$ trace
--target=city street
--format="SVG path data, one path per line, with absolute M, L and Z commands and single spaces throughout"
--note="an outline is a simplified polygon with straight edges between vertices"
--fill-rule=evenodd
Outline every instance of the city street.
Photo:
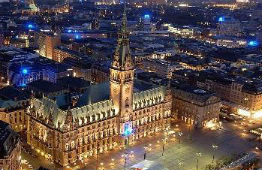
M 146 160 L 152 161 L 170 170 L 192 170 L 196 169 L 203 170 L 207 164 L 212 163 L 214 156 L 214 161 L 222 157 L 227 157 L 231 155 L 249 151 L 257 147 L 256 142 L 247 140 L 255 137 L 246 132 L 251 128 L 258 127 L 262 123 L 256 121 L 256 123 L 240 123 L 243 121 L 239 121 L 236 123 L 222 123 L 223 129 L 219 130 L 200 129 L 190 130 L 190 128 L 182 123 L 177 127 L 170 128 L 170 131 L 176 131 L 175 135 L 169 135 L 167 142 L 164 147 L 164 153 L 163 150 L 163 141 L 162 143 L 163 136 L 159 134 L 153 137 L 148 137 L 140 141 L 133 146 L 129 146 L 126 150 L 116 150 L 105 153 L 98 156 L 98 162 L 96 157 L 90 158 L 84 163 L 86 166 L 81 168 L 77 166 L 73 169 L 90 170 L 100 169 L 111 170 L 129 169 L 132 166 L 143 161 L 145 156 Z M 62 169 L 56 167 L 48 161 L 41 159 L 41 161 L 33 161 L 36 159 L 31 157 L 27 154 L 23 154 L 23 159 L 27 159 L 34 168 L 37 168 L 40 164 L 52 169 Z M 183 135 L 179 136 L 178 132 L 182 132 Z M 212 147 L 216 145 L 216 148 Z M 69 169 L 68 167 L 63 169 Z

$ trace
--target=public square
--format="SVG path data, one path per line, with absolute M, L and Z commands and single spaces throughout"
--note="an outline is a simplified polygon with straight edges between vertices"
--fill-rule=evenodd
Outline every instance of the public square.
M 217 159 L 224 158 L 241 153 L 252 151 L 258 146 L 258 142 L 254 140 L 256 137 L 248 132 L 251 129 L 261 126 L 261 121 L 254 120 L 249 122 L 248 120 L 240 120 L 242 121 L 230 122 L 222 122 L 222 128 L 217 130 L 203 129 L 193 129 L 193 130 L 182 122 L 175 124 L 171 127 L 170 132 L 175 132 L 174 134 L 170 133 L 167 142 L 164 147 L 164 153 L 163 150 L 163 135 L 159 133 L 158 135 L 145 138 L 137 142 L 134 146 L 130 146 L 126 149 L 110 151 L 106 153 L 98 155 L 98 157 L 92 157 L 78 165 L 73 169 L 90 170 L 122 170 L 129 169 L 134 165 L 144 161 L 144 158 L 149 161 L 153 161 L 156 165 L 155 170 L 166 168 L 168 170 L 195 170 L 193 169 L 205 170 L 206 165 L 216 161 Z M 23 152 L 22 159 L 27 159 L 33 168 L 37 168 L 41 165 L 51 169 L 62 169 L 49 162 L 44 159 L 34 158 Z M 71 168 L 64 168 L 65 170 Z

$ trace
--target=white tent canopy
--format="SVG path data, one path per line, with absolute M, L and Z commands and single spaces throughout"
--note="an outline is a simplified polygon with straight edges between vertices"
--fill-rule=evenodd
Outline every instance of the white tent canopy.
M 138 170 L 136 169 L 143 170 L 169 170 L 161 165 L 153 161 L 145 160 L 141 162 L 134 165 L 129 168 L 131 170 Z

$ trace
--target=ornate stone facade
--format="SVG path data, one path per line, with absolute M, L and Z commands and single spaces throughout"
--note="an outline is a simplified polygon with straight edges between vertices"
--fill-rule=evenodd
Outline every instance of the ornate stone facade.
M 215 94 L 189 85 L 183 84 L 179 85 L 174 85 L 172 86 L 173 96 L 172 105 L 173 105 L 172 109 L 174 117 L 194 126 L 195 127 L 202 127 L 206 126 L 207 123 L 211 121 L 216 122 L 218 122 L 221 105 L 221 101 L 217 96 L 216 98 Z
M 0 121 L 0 137 L 1 135 L 0 142 L 0 169 L 3 170 L 20 170 L 21 168 L 21 147 L 20 142 L 18 136 L 11 128 L 9 124 L 2 121 Z
M 60 99 L 67 99 L 62 97 L 54 99 L 45 98 L 39 99 L 33 98 L 27 112 L 27 141 L 29 145 L 47 158 L 52 160 L 62 166 L 69 166 L 88 157 L 114 148 L 117 146 L 124 146 L 134 142 L 138 139 L 164 129 L 169 126 L 172 102 L 171 91 L 164 86 L 156 86 L 143 82 L 138 81 L 134 79 L 134 65 L 130 54 L 128 32 L 126 26 L 127 21 L 126 14 L 124 13 L 121 30 L 119 34 L 118 44 L 115 53 L 110 71 L 110 82 L 91 86 L 83 95 L 75 99 L 72 105 L 65 108 Z

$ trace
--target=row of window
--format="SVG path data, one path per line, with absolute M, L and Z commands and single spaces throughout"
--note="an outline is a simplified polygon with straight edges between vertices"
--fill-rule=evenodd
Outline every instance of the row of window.
M 146 107 L 160 103 L 162 100 L 162 96 L 160 95 L 161 96 L 156 96 L 153 98 L 152 96 L 151 98 L 146 100 L 147 99 L 144 99 L 134 103 L 134 110 L 135 110 Z
M 95 123 L 93 122 L 102 121 L 108 119 L 110 117 L 112 117 L 116 115 L 115 111 L 110 111 L 112 112 L 107 113 L 109 112 L 105 113 L 107 112 L 103 112 L 99 114 L 94 114 L 91 116 L 84 117 L 80 118 L 77 118 L 76 121 L 79 126 L 82 126 L 84 124 Z M 100 126 L 100 123 L 97 125 Z M 101 123 L 104 124 L 104 123 L 105 122 Z
M 85 144 L 90 144 L 97 140 L 102 141 L 102 139 L 103 139 L 114 136 L 118 134 L 117 128 L 113 128 L 111 129 L 107 129 L 103 131 L 96 133 L 91 134 L 87 136 L 79 137 L 78 136 L 77 142 L 73 141 L 72 140 L 69 146 L 69 143 L 66 143 L 65 148 L 66 151 L 72 150 L 76 148 L 76 147 L 80 147 Z

